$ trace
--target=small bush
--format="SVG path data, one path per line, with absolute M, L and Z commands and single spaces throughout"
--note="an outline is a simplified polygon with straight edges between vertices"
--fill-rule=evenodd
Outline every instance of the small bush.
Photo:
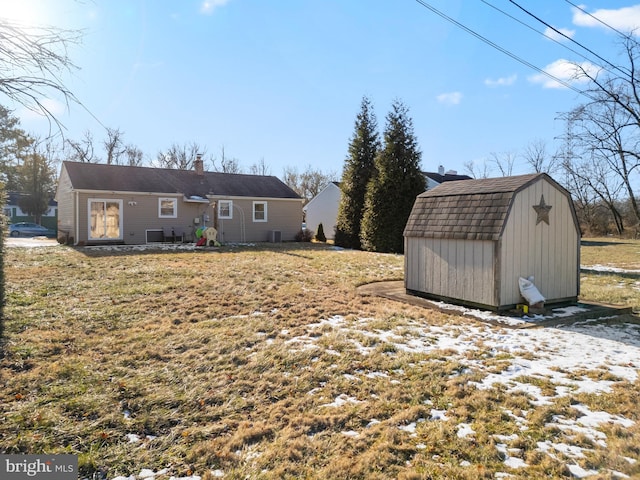
M 311 232 L 309 230 L 303 229 L 305 230 L 301 230 L 296 234 L 295 239 L 298 242 L 311 242 L 312 236 Z
M 326 237 L 324 233 L 323 225 L 321 222 L 318 226 L 318 228 L 316 234 L 315 239 L 320 242 L 326 242 Z

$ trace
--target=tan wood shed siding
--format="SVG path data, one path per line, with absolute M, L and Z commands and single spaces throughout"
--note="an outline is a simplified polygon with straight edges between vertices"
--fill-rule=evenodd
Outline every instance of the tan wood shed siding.
M 494 241 L 481 241 L 457 240 L 417 237 L 411 237 L 406 239 L 405 264 L 405 289 L 421 292 L 427 292 L 431 295 L 462 299 L 467 302 L 485 305 L 495 305 L 496 299 L 494 289 Z
M 578 293 L 578 235 L 573 219 L 568 197 L 546 180 L 541 179 L 516 194 L 505 226 L 500 245 L 500 304 L 515 304 L 521 301 L 518 282 L 519 277 L 534 276 L 534 283 L 547 300 L 576 297 Z M 549 213 L 549 225 L 543 221 L 536 224 L 537 214 L 532 206 L 539 205 L 542 195 L 546 204 L 552 207 Z

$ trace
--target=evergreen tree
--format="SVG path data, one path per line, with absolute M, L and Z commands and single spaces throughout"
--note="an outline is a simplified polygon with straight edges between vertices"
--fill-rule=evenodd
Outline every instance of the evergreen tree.
M 28 136 L 20 127 L 20 123 L 18 118 L 13 116 L 13 112 L 0 104 L 0 179 L 4 184 L 5 191 L 14 191 L 19 190 L 17 170 L 22 158 L 27 150 L 33 143 L 33 139 Z
M 370 100 L 366 97 L 362 97 L 361 110 L 356 119 L 354 133 L 348 148 L 348 155 L 346 159 L 340 186 L 342 194 L 338 212 L 335 236 L 335 244 L 342 247 L 361 249 L 360 236 L 361 222 L 364 211 L 366 188 L 374 173 L 375 158 L 380 148 L 377 129 L 377 121 Z
M 52 197 L 55 189 L 55 173 L 49 162 L 45 156 L 35 150 L 24 157 L 23 164 L 18 167 L 18 181 L 22 195 L 19 201 L 20 208 L 26 213 L 34 217 L 36 223 L 40 223 L 42 215 L 48 211 L 49 207 L 49 201 Z
M 376 156 L 376 173 L 367 188 L 364 213 L 361 226 L 361 242 L 363 248 L 370 251 L 400 253 L 404 252 L 404 243 L 403 232 L 417 195 L 425 191 L 426 187 L 425 179 L 420 169 L 421 152 L 419 151 L 414 133 L 412 120 L 408 115 L 408 108 L 399 100 L 395 100 L 386 119 L 383 150 Z
M 326 237 L 324 233 L 323 223 L 319 223 L 317 230 L 316 236 L 315 237 L 317 241 L 322 242 L 326 242 Z

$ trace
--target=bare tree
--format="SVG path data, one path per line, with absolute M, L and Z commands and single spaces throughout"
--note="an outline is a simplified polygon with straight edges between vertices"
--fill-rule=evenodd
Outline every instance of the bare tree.
M 132 144 L 127 144 L 123 150 L 123 154 L 126 159 L 126 164 L 129 166 L 140 166 L 143 164 L 143 160 L 144 154 L 139 148 Z
M 197 154 L 204 154 L 207 150 L 194 142 L 190 142 L 192 143 L 180 145 L 176 143 L 172 144 L 167 150 L 159 152 L 153 165 L 162 168 L 166 168 L 186 170 L 192 169 Z
M 63 72 L 72 71 L 77 68 L 68 57 L 68 48 L 73 44 L 79 43 L 82 34 L 78 31 L 63 30 L 48 26 L 30 27 L 0 18 L 0 92 L 12 100 L 40 114 L 44 114 L 49 120 L 61 127 L 61 124 L 53 112 L 42 101 L 53 93 L 61 94 L 67 104 L 71 101 L 80 103 L 65 85 L 60 77 Z
M 482 165 L 478 165 L 475 161 L 471 160 L 464 163 L 464 170 L 467 174 L 473 178 L 477 179 L 484 178 L 489 178 L 491 171 L 488 165 L 486 160 L 483 160 Z
M 227 157 L 225 153 L 225 147 L 222 145 L 220 157 L 216 158 L 215 156 L 213 159 L 213 167 L 215 172 L 231 173 L 235 174 L 242 173 L 242 169 L 240 165 L 239 160 L 233 157 Z
M 575 64 L 576 76 L 589 81 L 589 87 L 586 93 L 589 101 L 570 112 L 576 128 L 576 135 L 583 149 L 589 153 L 588 159 L 594 158 L 603 164 L 603 175 L 616 177 L 630 201 L 635 216 L 634 223 L 640 222 L 640 208 L 636 200 L 635 186 L 640 166 L 640 77 L 636 68 L 640 65 L 640 44 L 631 35 L 621 37 L 620 42 L 627 66 L 606 70 L 602 69 L 596 70 L 590 69 L 580 64 Z
M 552 174 L 556 172 L 558 168 L 558 157 L 549 155 L 547 151 L 547 146 L 545 140 L 541 139 L 535 139 L 528 143 L 523 151 L 522 156 L 525 161 L 535 173 L 545 173 Z
M 512 175 L 517 155 L 515 152 L 503 152 L 501 153 L 491 152 L 489 156 L 488 163 L 494 164 L 498 169 L 501 175 L 505 177 Z
M 68 155 L 69 160 L 90 163 L 96 161 L 92 133 L 88 130 L 86 130 L 82 139 L 78 141 L 70 139 L 65 139 L 65 145 L 69 152 Z
M 304 199 L 305 204 L 311 200 L 315 196 L 331 181 L 336 181 L 337 177 L 336 172 L 330 172 L 326 174 L 319 170 L 315 169 L 309 164 L 304 172 L 299 173 L 296 167 L 285 167 L 283 174 L 282 180 Z
M 258 162 L 253 164 L 249 167 L 249 173 L 255 175 L 259 175 L 266 176 L 271 175 L 271 170 L 269 166 L 265 162 L 264 158 L 260 158 L 262 159 Z
M 107 128 L 107 138 L 102 142 L 105 149 L 106 157 L 106 163 L 110 165 L 113 164 L 119 164 L 119 158 L 125 151 L 123 144 L 123 139 L 124 133 L 118 129 Z

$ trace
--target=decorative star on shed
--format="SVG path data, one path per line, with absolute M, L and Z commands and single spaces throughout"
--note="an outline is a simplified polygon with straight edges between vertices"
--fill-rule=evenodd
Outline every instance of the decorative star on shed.
M 549 226 L 549 211 L 551 210 L 552 206 L 546 204 L 543 195 L 541 195 L 540 203 L 538 205 L 534 205 L 533 207 L 537 214 L 536 225 L 542 221 L 546 222 Z

